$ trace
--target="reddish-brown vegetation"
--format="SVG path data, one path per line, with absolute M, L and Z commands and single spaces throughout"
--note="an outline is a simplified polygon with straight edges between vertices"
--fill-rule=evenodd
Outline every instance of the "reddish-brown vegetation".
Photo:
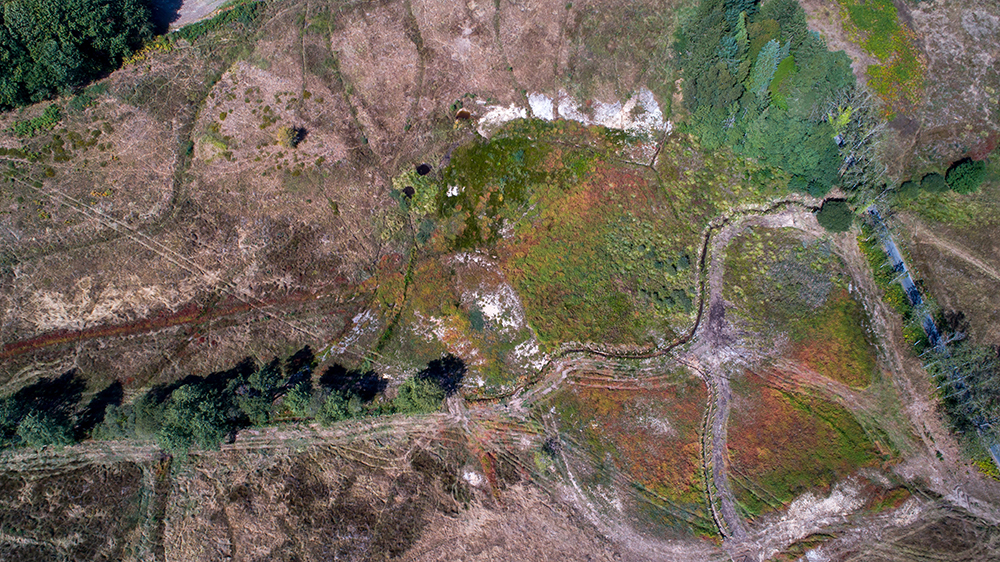
M 859 424 L 847 410 L 835 404 L 811 397 L 791 394 L 769 387 L 757 375 L 747 372 L 742 378 L 734 381 L 734 406 L 730 423 L 728 443 L 734 482 L 740 484 L 735 490 L 737 498 L 750 515 L 778 507 L 811 488 L 825 488 L 861 467 L 877 464 L 879 459 L 877 451 Z

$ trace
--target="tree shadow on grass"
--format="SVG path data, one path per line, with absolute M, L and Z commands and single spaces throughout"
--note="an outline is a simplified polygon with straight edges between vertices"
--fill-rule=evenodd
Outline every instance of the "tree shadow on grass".
M 445 391 L 446 396 L 451 396 L 457 393 L 461 385 L 467 370 L 465 363 L 459 358 L 450 354 L 438 359 L 429 362 L 427 367 L 416 375 L 418 379 L 432 382 L 438 385 L 441 389 Z
M 183 0 L 150 0 L 149 4 L 154 33 L 158 35 L 165 34 L 169 29 L 170 24 L 178 20 L 180 16 L 180 10 L 183 4 Z
M 72 419 L 86 386 L 86 380 L 78 374 L 77 369 L 72 369 L 56 378 L 42 378 L 30 385 L 19 390 L 0 404 L 0 446 L 5 446 L 18 441 L 17 436 L 20 423 L 30 416 L 36 419 L 41 419 L 48 428 L 72 429 Z
M 94 395 L 90 402 L 79 414 L 74 431 L 74 438 L 78 441 L 88 438 L 95 427 L 104 421 L 106 409 L 109 405 L 120 406 L 124 397 L 123 386 L 120 381 L 115 381 L 103 390 Z
M 215 393 L 224 393 L 228 388 L 231 381 L 239 378 L 246 379 L 258 368 L 252 357 L 246 357 L 231 369 L 215 372 L 205 376 L 191 375 L 167 385 L 159 385 L 150 389 L 147 394 L 148 400 L 153 404 L 161 404 L 177 389 L 187 385 L 199 385 L 207 391 Z
M 345 367 L 335 364 L 324 372 L 320 379 L 320 385 L 332 391 L 346 395 L 355 394 L 364 402 L 370 402 L 387 387 L 387 381 L 373 371 L 364 372 L 357 370 L 348 371 Z

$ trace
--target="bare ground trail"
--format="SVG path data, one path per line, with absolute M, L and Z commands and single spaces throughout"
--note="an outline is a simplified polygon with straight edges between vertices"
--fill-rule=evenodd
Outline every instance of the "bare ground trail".
M 958 244 L 948 240 L 943 239 L 932 233 L 926 226 L 915 220 L 907 221 L 907 226 L 913 229 L 915 235 L 918 242 L 925 242 L 958 258 L 979 270 L 982 273 L 993 280 L 1000 282 L 1000 271 L 971 254 L 969 251 Z

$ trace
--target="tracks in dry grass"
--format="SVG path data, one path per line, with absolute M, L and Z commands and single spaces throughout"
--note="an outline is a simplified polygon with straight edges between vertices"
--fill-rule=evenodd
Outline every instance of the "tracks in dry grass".
M 791 227 L 820 234 L 819 226 L 803 220 L 813 210 L 797 199 L 779 201 L 763 208 L 748 207 L 713 221 L 705 230 L 697 275 L 699 290 L 698 314 L 690 331 L 670 345 L 643 351 L 604 349 L 593 346 L 576 346 L 565 348 L 543 368 L 544 375 L 531 387 L 517 391 L 507 405 L 511 410 L 523 413 L 530 404 L 557 390 L 580 367 L 594 368 L 596 362 L 618 359 L 646 359 L 668 355 L 677 347 L 698 340 L 687 359 L 677 358 L 702 377 L 709 394 L 703 431 L 702 448 L 707 500 L 720 535 L 725 539 L 726 550 L 733 560 L 756 559 L 756 548 L 749 540 L 746 525 L 739 513 L 728 475 L 727 425 L 732 394 L 718 357 L 728 343 L 723 332 L 725 309 L 721 299 L 724 249 L 732 238 L 749 223 L 770 227 Z M 707 303 L 708 319 L 703 323 Z
M 910 225 L 919 236 L 931 245 L 971 265 L 985 275 L 995 281 L 1000 282 L 1000 271 L 979 259 L 960 246 L 956 244 L 938 237 L 929 230 L 928 228 L 916 221 L 912 221 Z

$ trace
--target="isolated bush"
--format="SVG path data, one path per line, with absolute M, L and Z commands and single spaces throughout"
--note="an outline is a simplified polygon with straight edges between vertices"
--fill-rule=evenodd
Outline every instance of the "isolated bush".
M 920 187 L 919 183 L 911 180 L 902 183 L 897 190 L 899 196 L 906 199 L 914 199 L 919 195 Z
M 285 407 L 293 417 L 310 417 L 312 414 L 312 402 L 311 385 L 306 382 L 302 382 L 293 387 L 284 397 L 283 402 Z
M 410 377 L 400 386 L 396 397 L 393 401 L 394 408 L 397 412 L 407 414 L 429 413 L 439 410 L 445 396 L 445 391 L 432 381 Z
M 151 35 L 150 11 L 147 3 L 142 0 L 4 0 L 0 17 L 0 109 L 36 102 L 81 86 L 98 76 L 115 68 Z
M 276 139 L 280 146 L 288 148 L 295 148 L 301 142 L 303 134 L 303 130 L 299 128 L 288 126 L 282 126 L 277 130 Z
M 316 419 L 322 426 L 326 427 L 334 423 L 351 417 L 348 408 L 348 402 L 343 395 L 337 392 L 333 392 L 327 398 L 316 415 Z
M 955 163 L 948 171 L 946 180 L 949 186 L 957 193 L 964 194 L 975 192 L 983 182 L 986 176 L 986 167 L 984 161 L 974 161 L 970 159 L 965 159 Z
M 846 200 L 831 199 L 826 201 L 817 213 L 817 219 L 821 226 L 832 232 L 843 232 L 849 230 L 852 224 L 854 215 Z
M 921 189 L 931 193 L 941 193 L 946 191 L 950 188 L 944 177 L 937 173 L 931 173 L 924 176 L 921 181 Z

